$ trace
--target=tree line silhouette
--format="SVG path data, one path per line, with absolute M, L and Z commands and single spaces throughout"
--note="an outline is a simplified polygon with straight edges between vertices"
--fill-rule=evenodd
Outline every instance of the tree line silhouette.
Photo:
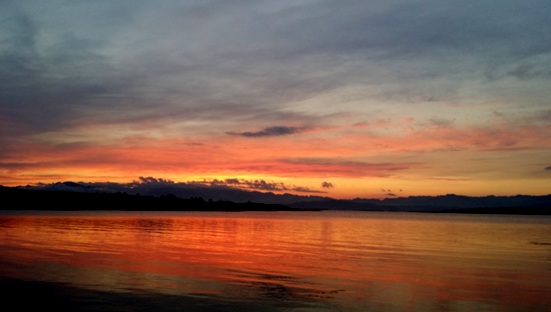
M 287 211 L 304 210 L 277 204 L 253 203 L 254 202 L 239 203 L 228 201 L 221 201 L 205 200 L 201 197 L 181 198 L 171 194 L 156 196 L 133 194 L 128 194 L 124 192 L 108 193 L 92 192 L 51 191 L 0 186 L 0 197 L 2 201 L 1 210 L 44 210 L 65 211 L 88 210 L 110 210 L 133 211 Z

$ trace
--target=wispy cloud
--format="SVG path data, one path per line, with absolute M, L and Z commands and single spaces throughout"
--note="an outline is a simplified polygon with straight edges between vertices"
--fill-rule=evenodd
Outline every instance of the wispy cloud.
M 305 128 L 292 127 L 280 126 L 275 126 L 273 127 L 269 127 L 259 131 L 253 132 L 227 132 L 227 134 L 254 138 L 261 137 L 280 136 L 296 134 L 302 132 L 306 130 Z
M 315 174 L 325 176 L 362 177 L 388 177 L 398 172 L 405 171 L 419 165 L 415 163 L 375 163 L 337 158 L 323 158 L 303 157 L 301 158 L 295 158 L 283 159 L 280 161 L 288 166 L 284 166 L 287 172 L 296 172 L 305 175 L 310 175 Z

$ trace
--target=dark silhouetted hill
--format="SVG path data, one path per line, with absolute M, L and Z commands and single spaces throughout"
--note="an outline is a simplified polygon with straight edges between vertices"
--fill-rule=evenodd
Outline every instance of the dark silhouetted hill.
M 190 210 L 233 211 L 316 210 L 343 210 L 431 212 L 472 213 L 551 215 L 551 195 L 535 196 L 524 195 L 508 196 L 492 196 L 474 197 L 451 194 L 439 196 L 416 196 L 380 199 L 361 199 L 340 200 L 318 196 L 303 196 L 288 194 L 279 195 L 269 192 L 247 191 L 239 189 L 171 184 L 135 185 L 131 188 L 117 183 L 92 184 L 69 182 L 60 182 L 36 187 L 0 187 L 0 195 L 3 202 L 2 209 L 69 210 L 119 210 L 182 211 Z
M 275 194 L 269 191 L 265 192 L 245 190 L 223 186 L 212 186 L 182 183 L 138 183 L 126 184 L 107 182 L 85 183 L 87 182 L 59 182 L 35 186 L 17 187 L 27 189 L 57 191 L 103 193 L 125 193 L 130 195 L 134 195 L 138 194 L 142 195 L 159 197 L 168 194 L 181 198 L 201 197 L 207 200 L 241 202 L 239 203 L 251 202 L 287 205 L 293 203 L 304 201 L 314 201 L 328 199 L 328 197 L 314 196 L 303 196 L 291 194 Z
M 7 187 L 0 186 L 0 197 L 2 210 L 41 210 L 64 211 L 89 210 L 111 210 L 134 211 L 292 211 L 298 209 L 278 204 L 255 203 L 251 202 L 239 203 L 228 201 L 206 201 L 201 197 L 193 197 L 186 199 L 180 198 L 170 194 L 160 196 L 140 195 L 131 195 L 119 192 L 113 193 L 65 191 L 54 191 Z
M 401 198 L 371 199 L 331 200 L 324 200 L 301 202 L 290 204 L 291 207 L 299 208 L 318 209 L 364 210 L 371 211 L 404 211 L 415 212 L 482 213 L 505 214 L 518 214 L 551 215 L 551 195 L 537 196 L 520 195 L 512 196 L 495 196 L 473 197 L 449 194 L 440 196 L 414 196 Z

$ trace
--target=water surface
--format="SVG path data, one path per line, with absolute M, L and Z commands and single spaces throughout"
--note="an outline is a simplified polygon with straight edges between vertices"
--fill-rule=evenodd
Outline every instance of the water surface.
M 321 211 L 317 212 L 54 212 L 3 212 L 0 216 L 0 276 L 4 278 L 4 291 L 47 290 L 58 302 L 70 302 L 70 308 L 91 311 L 194 311 L 273 311 L 550 311 L 551 304 L 551 218 L 547 216 L 521 216 Z

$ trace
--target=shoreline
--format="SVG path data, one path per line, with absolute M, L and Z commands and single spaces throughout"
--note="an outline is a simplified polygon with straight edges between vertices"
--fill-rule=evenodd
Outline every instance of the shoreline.
M 308 211 L 347 211 L 402 212 L 472 214 L 523 215 L 551 215 L 551 206 L 545 205 L 494 207 L 464 207 L 421 205 L 371 205 L 364 207 L 352 205 L 341 207 L 348 201 L 311 202 L 307 205 L 291 205 L 250 202 L 236 202 L 225 200 L 205 200 L 201 197 L 181 198 L 171 194 L 159 196 L 121 193 L 54 191 L 26 189 L 0 186 L 0 198 L 5 202 L 10 204 L 1 206 L 0 210 L 27 211 L 149 211 L 153 212 L 170 211 L 224 212 L 283 211 L 297 212 Z

